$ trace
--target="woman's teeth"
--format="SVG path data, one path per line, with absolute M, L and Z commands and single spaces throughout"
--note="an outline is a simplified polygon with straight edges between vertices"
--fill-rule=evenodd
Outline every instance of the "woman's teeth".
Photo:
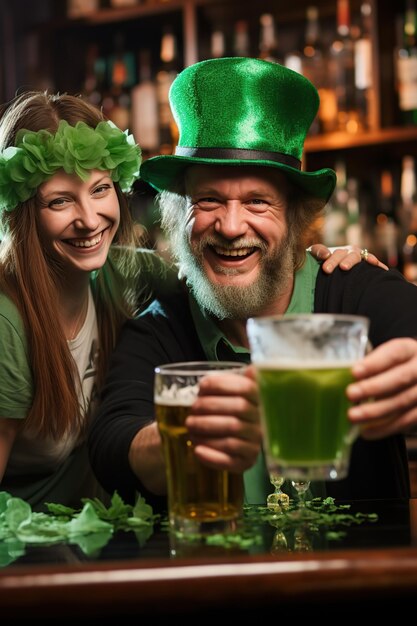
M 74 240 L 70 240 L 67 242 L 76 247 L 83 247 L 87 248 L 92 247 L 96 245 L 101 241 L 102 237 L 102 233 L 100 233 L 100 234 L 93 238 L 94 239 Z

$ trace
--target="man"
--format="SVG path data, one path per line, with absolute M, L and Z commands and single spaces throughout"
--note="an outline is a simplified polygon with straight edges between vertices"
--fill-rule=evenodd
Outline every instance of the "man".
M 185 283 L 174 296 L 153 303 L 141 316 L 126 325 L 115 352 L 99 410 L 90 434 L 90 458 L 98 478 L 109 491 L 116 490 L 130 500 L 136 490 L 156 505 L 155 494 L 164 495 L 165 478 L 158 431 L 153 418 L 153 369 L 161 363 L 205 359 L 250 361 L 245 323 L 251 316 L 308 312 L 335 312 L 365 315 L 371 319 L 370 340 L 377 348 L 354 368 L 358 381 L 349 387 L 348 396 L 359 404 L 350 411 L 350 419 L 368 424 L 353 447 L 350 477 L 326 485 L 328 495 L 345 498 L 408 497 L 409 491 L 407 459 L 403 434 L 417 419 L 417 342 L 410 337 L 417 336 L 417 289 L 397 273 L 361 263 L 348 272 L 324 273 L 317 262 L 305 252 L 306 236 L 334 190 L 335 174 L 330 168 L 308 173 L 301 170 L 303 143 L 320 104 L 316 90 L 304 77 L 276 63 L 246 58 L 224 58 L 200 62 L 179 73 L 169 95 L 181 136 L 175 155 L 155 157 L 142 164 L 141 177 L 160 191 L 162 225 L 169 237 Z M 248 376 L 234 380 L 217 377 L 207 379 L 187 421 L 197 454 L 206 464 L 244 472 L 246 501 L 263 502 L 271 489 L 262 454 L 256 388 L 249 371 Z

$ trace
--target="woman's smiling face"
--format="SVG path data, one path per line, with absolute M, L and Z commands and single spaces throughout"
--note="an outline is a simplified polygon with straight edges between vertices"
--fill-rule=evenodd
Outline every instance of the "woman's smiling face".
M 61 170 L 39 187 L 38 196 L 40 205 L 39 226 L 41 241 L 49 256 L 59 261 L 62 268 L 70 274 L 77 272 L 90 272 L 103 266 L 107 258 L 110 246 L 120 223 L 120 205 L 114 185 L 108 171 L 92 170 L 88 179 L 84 182 L 75 174 L 68 174 Z

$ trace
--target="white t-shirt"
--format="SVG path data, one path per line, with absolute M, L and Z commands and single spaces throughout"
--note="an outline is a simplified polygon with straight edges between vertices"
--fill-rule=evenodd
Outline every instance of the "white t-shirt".
M 40 474 L 50 471 L 65 460 L 79 442 L 78 435 L 69 433 L 57 440 L 46 438 L 41 440 L 37 437 L 31 437 L 30 433 L 26 432 L 16 438 L 7 466 L 7 472 L 10 476 L 29 473 Z M 95 385 L 96 367 L 98 355 L 98 331 L 97 320 L 93 298 L 90 289 L 87 313 L 85 321 L 77 336 L 68 342 L 69 347 L 77 367 L 82 385 L 79 395 L 80 402 L 86 409 L 97 400 L 95 392 Z

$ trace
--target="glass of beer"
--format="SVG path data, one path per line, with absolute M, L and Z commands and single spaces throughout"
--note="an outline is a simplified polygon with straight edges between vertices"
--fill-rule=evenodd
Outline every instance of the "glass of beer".
M 333 314 L 302 314 L 248 319 L 247 329 L 253 362 L 255 366 L 259 385 L 267 463 L 270 472 L 291 480 L 297 489 L 297 482 L 308 484 L 312 480 L 342 479 L 348 474 L 352 444 L 358 434 L 358 428 L 352 425 L 347 418 L 349 403 L 345 392 L 347 385 L 353 381 L 351 370 L 354 363 L 365 355 L 368 341 L 369 319 L 360 316 Z
M 203 534 L 233 530 L 243 510 L 243 475 L 211 468 L 203 464 L 194 453 L 194 447 L 186 428 L 185 421 L 198 394 L 200 380 L 205 376 L 222 375 L 230 372 L 241 374 L 247 366 L 242 363 L 219 361 L 172 363 L 155 368 L 154 395 L 156 418 L 161 436 L 167 475 L 169 520 L 171 529 L 184 533 Z

